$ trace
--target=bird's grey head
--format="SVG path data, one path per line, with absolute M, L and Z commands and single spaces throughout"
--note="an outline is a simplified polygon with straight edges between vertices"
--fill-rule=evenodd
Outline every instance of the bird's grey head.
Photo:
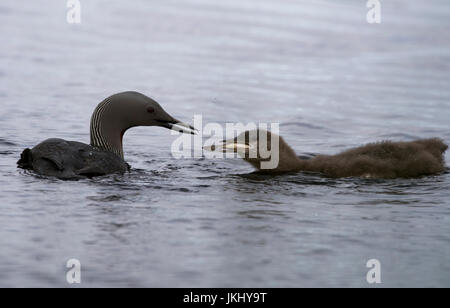
M 147 96 L 137 92 L 129 91 L 112 95 L 99 104 L 92 115 L 91 124 L 91 145 L 109 150 L 123 157 L 122 140 L 125 131 L 133 127 L 140 126 L 158 126 L 190 134 L 195 134 L 195 128 L 176 119 L 170 115 L 154 100 Z
M 120 121 L 121 126 L 126 126 L 129 128 L 137 126 L 159 126 L 171 129 L 179 130 L 183 132 L 190 133 L 194 133 L 194 128 L 177 120 L 170 115 L 153 99 L 143 94 L 133 91 L 129 91 L 116 94 L 106 99 L 112 107 L 111 110 L 112 115 L 115 119 Z M 182 126 L 176 128 L 175 125 Z

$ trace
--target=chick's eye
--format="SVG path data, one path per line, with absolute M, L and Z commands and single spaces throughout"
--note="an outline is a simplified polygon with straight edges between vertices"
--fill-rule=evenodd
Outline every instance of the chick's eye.
M 148 107 L 147 110 L 148 113 L 152 113 L 156 110 L 154 108 L 150 107 Z

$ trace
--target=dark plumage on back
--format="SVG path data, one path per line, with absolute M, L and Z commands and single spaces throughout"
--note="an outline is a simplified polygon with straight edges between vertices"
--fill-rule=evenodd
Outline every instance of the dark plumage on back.
M 22 153 L 21 158 L 18 162 L 19 167 L 25 169 L 33 170 L 37 173 L 49 176 L 54 176 L 63 179 L 73 179 L 88 178 L 105 175 L 113 173 L 122 173 L 129 170 L 129 166 L 124 160 L 114 153 L 105 151 L 99 149 L 83 143 L 58 139 L 48 139 L 35 147 L 31 150 L 27 149 Z

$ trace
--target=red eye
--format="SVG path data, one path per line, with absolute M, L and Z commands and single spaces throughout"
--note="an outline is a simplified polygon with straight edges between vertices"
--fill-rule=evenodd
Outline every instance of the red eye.
M 147 110 L 148 113 L 153 113 L 155 111 L 154 108 L 150 107 L 148 107 Z

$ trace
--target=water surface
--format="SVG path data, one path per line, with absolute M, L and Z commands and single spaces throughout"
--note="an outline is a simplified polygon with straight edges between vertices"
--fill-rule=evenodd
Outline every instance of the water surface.
M 41 177 L 16 169 L 15 164 L 22 150 L 52 136 L 89 143 L 89 117 L 98 102 L 113 93 L 133 89 L 152 96 L 177 118 L 189 122 L 194 114 L 202 114 L 204 122 L 280 122 L 281 134 L 298 153 L 332 153 L 379 139 L 406 140 L 439 136 L 450 144 L 450 87 L 450 7 L 447 1 L 382 1 L 382 24 L 367 25 L 365 1 L 211 1 L 203 0 L 171 1 L 82 1 L 82 24 L 67 25 L 65 2 L 53 0 L 21 2 L 5 0 L 0 5 L 0 105 L 0 286 L 65 286 L 66 260 L 77 257 L 82 263 L 82 286 L 206 287 L 366 287 L 367 260 L 377 258 L 382 264 L 382 286 L 450 286 L 450 173 L 416 179 L 383 180 L 329 179 L 308 173 L 270 177 L 253 175 L 251 167 L 241 160 L 174 159 L 169 148 L 176 137 L 161 128 L 133 128 L 125 137 L 125 156 L 133 168 L 131 173 L 73 182 Z

